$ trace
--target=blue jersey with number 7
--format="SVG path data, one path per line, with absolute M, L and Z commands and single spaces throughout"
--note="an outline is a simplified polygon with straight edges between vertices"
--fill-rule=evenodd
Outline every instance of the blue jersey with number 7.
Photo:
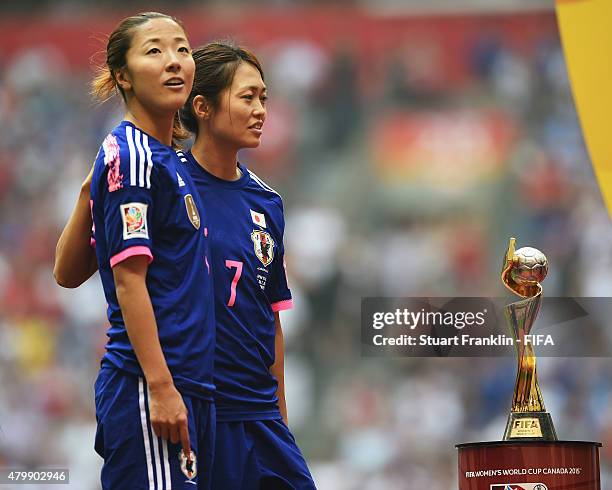
M 191 153 L 178 152 L 179 157 L 189 171 L 200 196 L 207 203 L 208 231 L 215 300 L 216 338 L 214 381 L 216 386 L 217 421 L 258 420 L 280 418 L 276 394 L 277 381 L 270 373 L 270 367 L 274 362 L 275 312 L 292 307 L 292 300 L 285 273 L 283 240 L 284 226 L 283 206 L 281 196 L 240 163 L 241 177 L 235 181 L 228 181 L 217 178 L 201 167 Z

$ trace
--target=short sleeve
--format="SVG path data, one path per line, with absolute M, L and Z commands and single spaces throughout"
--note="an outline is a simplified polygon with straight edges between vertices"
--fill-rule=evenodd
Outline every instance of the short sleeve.
M 153 239 L 151 222 L 154 210 L 154 200 L 153 195 L 157 173 L 154 168 L 153 155 L 150 148 L 147 135 L 129 125 L 124 127 L 125 133 L 111 134 L 104 141 L 100 157 L 104 164 L 104 180 L 101 184 L 103 200 L 103 223 L 110 260 L 110 266 L 113 267 L 130 257 L 137 255 L 146 255 L 150 263 L 153 259 L 152 248 Z
M 269 287 L 267 292 L 271 307 L 274 312 L 290 309 L 293 307 L 292 297 L 290 289 L 288 285 L 284 252 L 283 236 L 284 232 L 284 219 L 282 215 L 282 204 L 281 207 L 281 218 L 280 239 L 278 240 L 277 249 L 271 268 Z

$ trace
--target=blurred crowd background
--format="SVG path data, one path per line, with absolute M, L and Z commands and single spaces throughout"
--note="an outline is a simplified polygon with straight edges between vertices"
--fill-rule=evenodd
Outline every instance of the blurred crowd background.
M 509 408 L 515 373 L 515 359 L 382 359 L 361 357 L 360 302 L 364 296 L 502 296 L 498 272 L 509 236 L 546 252 L 551 266 L 544 293 L 553 296 L 612 296 L 612 228 L 591 169 L 576 115 L 552 6 L 538 10 L 507 9 L 527 2 L 489 2 L 487 10 L 457 7 L 433 12 L 376 7 L 377 3 L 346 2 L 332 8 L 320 2 L 273 2 L 264 7 L 247 6 L 196 8 L 185 1 L 159 8 L 184 19 L 193 47 L 217 38 L 230 38 L 253 49 L 263 62 L 270 98 L 262 148 L 242 154 L 240 160 L 282 194 L 285 202 L 287 267 L 296 308 L 284 314 L 289 421 L 321 490 L 456 489 L 456 442 L 501 439 Z M 52 274 L 55 244 L 103 137 L 121 118 L 121 104 L 94 105 L 87 92 L 95 55 L 105 47 L 104 37 L 123 16 L 132 14 L 107 1 L 94 8 L 65 1 L 54 11 L 48 1 L 36 17 L 22 10 L 32 1 L 2 7 L 0 34 L 0 465 L 67 466 L 71 471 L 71 489 L 98 489 L 100 460 L 93 451 L 94 421 L 92 388 L 106 337 L 105 303 L 97 275 L 76 291 L 56 287 Z M 612 359 L 544 358 L 539 359 L 540 384 L 561 439 L 602 440 L 602 488 L 612 486 Z

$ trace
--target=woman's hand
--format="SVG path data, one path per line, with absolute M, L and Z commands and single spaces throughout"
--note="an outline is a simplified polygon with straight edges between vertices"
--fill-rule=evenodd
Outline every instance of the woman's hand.
M 149 406 L 151 422 L 154 431 L 157 436 L 170 441 L 174 444 L 181 443 L 185 455 L 190 455 L 190 445 L 188 425 L 188 411 L 180 394 L 174 384 L 168 383 L 156 386 L 155 384 L 149 386 L 150 397 L 149 398 Z

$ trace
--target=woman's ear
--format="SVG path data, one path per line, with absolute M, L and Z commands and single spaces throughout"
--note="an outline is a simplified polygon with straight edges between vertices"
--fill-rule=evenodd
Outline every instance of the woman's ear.
M 212 113 L 212 106 L 205 97 L 201 95 L 197 95 L 193 100 L 192 105 L 194 115 L 199 119 L 205 120 L 209 119 Z
M 116 81 L 119 86 L 124 92 L 132 89 L 132 84 L 129 75 L 125 69 L 121 69 L 123 70 L 118 70 L 114 72 L 114 76 Z

